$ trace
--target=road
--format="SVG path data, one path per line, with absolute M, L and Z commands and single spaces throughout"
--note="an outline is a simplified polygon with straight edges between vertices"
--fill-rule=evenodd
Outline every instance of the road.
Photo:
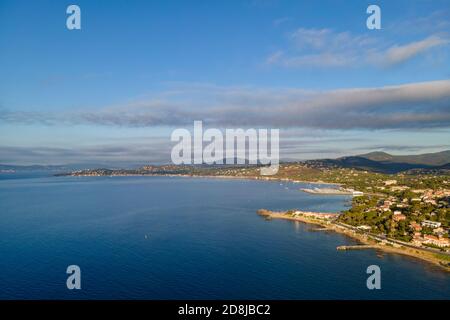
M 421 250 L 433 253 L 437 253 L 445 255 L 450 257 L 450 253 L 448 252 L 441 251 L 437 249 L 420 247 L 413 245 L 409 243 L 390 238 L 387 237 L 383 235 L 377 235 L 369 232 L 365 232 L 353 226 L 338 222 L 332 222 L 335 224 L 342 227 L 347 228 L 352 230 L 366 235 L 369 236 L 374 239 L 380 241 L 387 241 L 401 245 L 407 247 L 414 249 Z

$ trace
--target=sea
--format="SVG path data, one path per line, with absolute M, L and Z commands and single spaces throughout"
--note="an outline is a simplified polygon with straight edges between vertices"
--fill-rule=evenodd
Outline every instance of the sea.
M 410 257 L 373 250 L 337 251 L 336 246 L 358 244 L 354 239 L 328 231 L 319 231 L 313 226 L 286 220 L 266 220 L 255 212 L 261 208 L 276 210 L 298 209 L 325 212 L 338 212 L 349 207 L 351 197 L 339 195 L 315 195 L 302 192 L 299 188 L 312 188 L 311 184 L 233 179 L 172 177 L 56 177 L 44 172 L 32 173 L 0 173 L 0 299 L 450 299 L 450 274 L 429 263 Z M 67 289 L 67 267 L 73 265 L 80 267 L 80 289 Z M 380 268 L 380 289 L 367 289 L 368 267 L 374 265 Z

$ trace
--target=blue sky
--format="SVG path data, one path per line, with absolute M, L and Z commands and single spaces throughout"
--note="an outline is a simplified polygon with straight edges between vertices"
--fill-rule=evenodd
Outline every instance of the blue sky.
M 449 150 L 450 98 L 450 7 L 448 1 L 289 1 L 264 0 L 230 1 L 0 1 L 0 163 L 141 162 L 165 162 L 170 154 L 170 134 L 174 127 L 192 127 L 193 120 L 204 120 L 207 125 L 221 128 L 246 126 L 281 129 L 281 157 L 288 159 L 303 159 L 361 153 L 377 149 L 398 154 Z M 82 30 L 67 30 L 66 25 L 66 7 L 75 3 L 81 7 Z M 366 9 L 369 4 L 380 5 L 382 17 L 382 30 L 368 30 Z

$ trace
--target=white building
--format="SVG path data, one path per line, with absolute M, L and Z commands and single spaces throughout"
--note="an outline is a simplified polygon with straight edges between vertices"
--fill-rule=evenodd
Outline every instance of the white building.
M 386 186 L 393 185 L 393 184 L 397 184 L 397 180 L 387 180 L 384 182 Z
M 437 228 L 441 226 L 441 222 L 437 222 L 428 220 L 424 220 L 421 224 L 424 228 L 425 227 Z

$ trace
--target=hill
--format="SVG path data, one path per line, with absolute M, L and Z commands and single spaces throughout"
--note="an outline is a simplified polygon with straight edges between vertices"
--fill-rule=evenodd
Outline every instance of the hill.
M 418 155 L 391 155 L 387 153 L 383 152 L 373 152 L 361 155 L 359 157 L 379 162 L 394 163 L 418 164 L 422 165 L 435 166 L 442 166 L 450 163 L 450 150 L 440 152 L 420 154 Z
M 354 156 L 348 156 L 335 159 L 329 159 L 321 160 L 321 162 L 327 165 L 331 165 L 340 167 L 361 169 L 371 171 L 386 173 L 396 173 L 410 170 L 419 169 L 424 172 L 431 171 L 448 170 L 450 166 L 450 150 L 440 152 L 422 154 L 416 155 L 393 155 L 383 152 L 375 152 Z

